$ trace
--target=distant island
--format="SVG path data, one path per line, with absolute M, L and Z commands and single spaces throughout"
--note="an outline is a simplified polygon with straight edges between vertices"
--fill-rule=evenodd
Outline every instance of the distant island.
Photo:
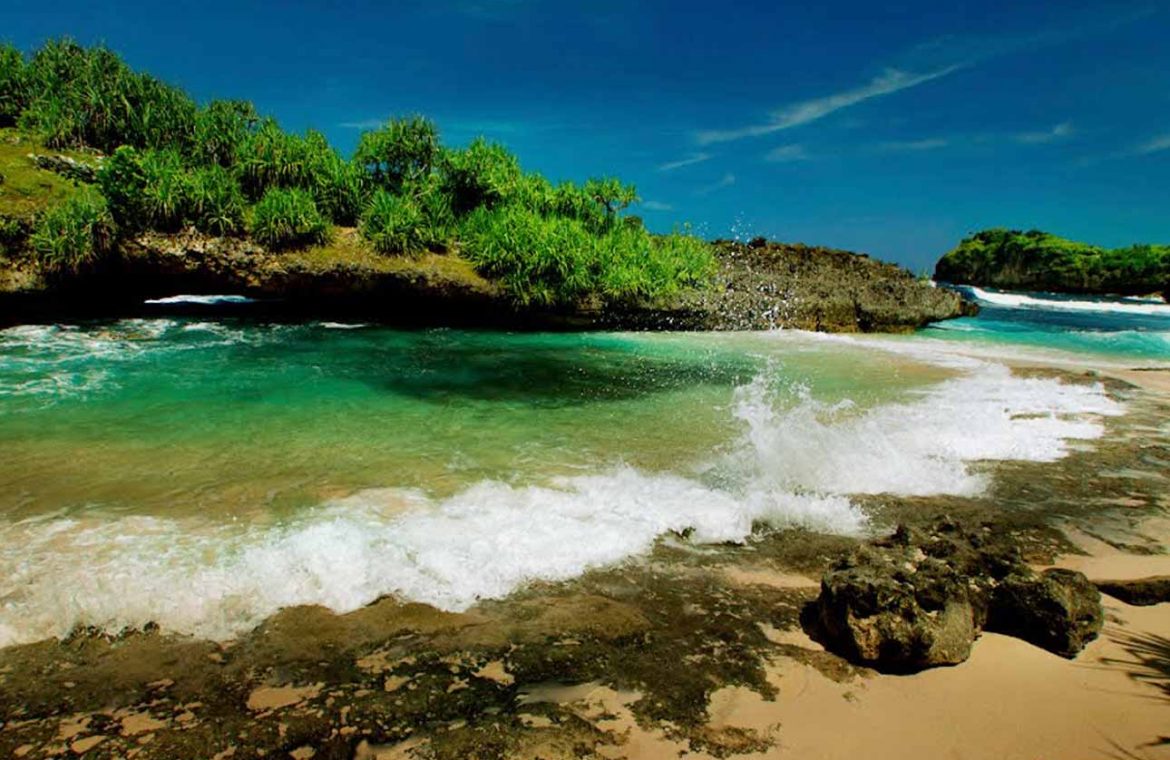
M 954 249 L 943 256 L 936 265 L 934 277 L 938 281 L 1004 289 L 1104 295 L 1143 296 L 1159 294 L 1170 301 L 1170 245 L 1133 245 L 1125 248 L 1109 249 L 1070 240 L 1037 230 L 1023 231 L 1003 229 L 991 229 L 976 233 L 966 238 Z
M 636 326 L 646 329 L 732 329 L 788 327 L 841 331 L 905 330 L 964 313 L 959 296 L 917 280 L 904 269 L 862 257 L 800 246 L 710 244 L 679 227 L 669 234 L 652 234 L 630 210 L 640 202 L 634 187 L 610 176 L 554 184 L 538 173 L 523 170 L 513 153 L 481 137 L 458 149 L 442 145 L 435 124 L 419 116 L 389 119 L 382 127 L 361 134 L 354 156 L 344 158 L 320 132 L 289 133 L 246 101 L 218 100 L 199 105 L 187 93 L 133 69 L 104 46 L 87 48 L 67 39 L 50 41 L 27 57 L 12 46 L 0 46 L 0 322 L 52 319 L 65 312 L 127 312 L 148 299 L 180 293 L 228 293 L 281 302 L 310 316 L 346 311 L 389 322 L 579 328 Z

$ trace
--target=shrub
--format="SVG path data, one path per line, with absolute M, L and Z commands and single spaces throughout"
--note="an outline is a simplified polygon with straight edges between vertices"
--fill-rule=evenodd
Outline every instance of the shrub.
M 41 266 L 51 273 L 71 273 L 93 264 L 112 248 L 115 235 L 115 228 L 104 198 L 95 190 L 86 188 L 63 204 L 48 211 L 39 221 L 30 239 L 32 248 Z
M 196 170 L 191 179 L 191 208 L 196 228 L 205 233 L 219 236 L 235 234 L 242 231 L 244 226 L 244 212 L 247 207 L 236 179 L 225 169 L 217 164 Z
M 146 223 L 144 206 L 143 202 L 147 178 L 142 166 L 140 153 L 134 148 L 129 146 L 120 146 L 102 165 L 98 172 L 97 183 L 107 201 L 110 212 L 118 227 L 126 231 L 135 231 L 141 229 Z
M 358 222 L 369 195 L 368 178 L 363 168 L 355 162 L 345 160 L 331 149 L 328 154 L 319 156 L 318 161 L 311 169 L 312 192 L 319 209 L 337 224 L 345 226 L 353 226 Z
M 553 213 L 579 220 L 596 233 L 601 233 L 606 227 L 609 220 L 602 206 L 584 188 L 566 180 L 555 189 L 553 201 Z
M 139 147 L 184 147 L 192 138 L 196 105 L 186 94 L 150 76 L 135 73 L 115 54 L 104 47 L 84 48 L 69 39 L 47 42 L 32 57 L 24 70 L 28 96 L 20 123 L 44 136 L 48 144 L 56 147 L 89 145 L 110 153 L 122 143 Z
M 593 289 L 596 283 L 594 270 L 596 238 L 577 220 L 561 217 L 545 217 L 516 203 L 495 208 L 480 207 L 467 217 L 461 230 L 462 252 L 487 276 L 499 278 L 512 296 L 522 304 L 554 305 L 571 303 Z
M 630 205 L 638 200 L 634 186 L 630 185 L 625 185 L 615 178 L 594 178 L 587 181 L 583 189 L 584 194 L 603 209 L 608 223 L 612 223 L 618 214 Z
M 507 199 L 521 181 L 522 175 L 517 159 L 502 146 L 478 138 L 465 149 L 448 152 L 443 158 L 441 168 L 444 192 L 450 197 L 452 208 L 456 214 L 463 215 L 483 206 L 491 207 Z
M 199 164 L 215 164 L 226 168 L 235 165 L 240 147 L 248 138 L 258 122 L 259 118 L 252 102 L 237 100 L 214 100 L 197 112 L 194 121 L 194 139 L 192 145 L 192 160 Z
M 327 221 L 318 209 L 310 193 L 300 188 L 275 188 L 268 190 L 254 208 L 250 229 L 252 236 L 260 243 L 275 250 L 326 242 L 329 238 L 331 231 Z
M 299 188 L 309 190 L 322 201 L 324 206 L 336 206 L 339 216 L 356 218 L 363 187 L 357 180 L 356 171 L 343 166 L 344 162 L 321 133 L 309 129 L 304 136 L 284 133 L 273 119 L 265 119 L 237 148 L 237 170 L 241 185 L 248 198 L 259 199 L 270 188 Z
M 145 223 L 151 229 L 171 232 L 179 230 L 192 216 L 192 184 L 181 157 L 175 150 L 149 150 L 142 154 L 140 163 L 145 179 L 141 197 L 142 210 Z
M 355 153 L 355 161 L 367 170 L 376 184 L 387 189 L 398 190 L 406 183 L 420 181 L 429 174 L 440 154 L 440 147 L 437 130 L 432 122 L 419 116 L 397 119 L 392 119 L 379 129 L 365 132 L 360 137 L 358 147 Z
M 379 253 L 387 254 L 396 253 L 414 254 L 426 251 L 433 241 L 432 231 L 422 210 L 412 195 L 398 195 L 379 189 L 374 194 L 361 222 L 361 232 Z
M 14 46 L 0 44 L 0 128 L 14 125 L 25 107 L 27 99 L 27 77 L 26 66 L 23 56 Z
M 480 208 L 467 217 L 462 227 L 462 251 L 486 276 L 497 277 L 521 304 L 568 305 L 594 293 L 611 302 L 645 300 L 671 295 L 683 286 L 702 284 L 713 274 L 715 262 L 709 246 L 699 239 L 680 233 L 655 238 L 638 225 L 615 225 L 605 235 L 597 236 L 580 220 L 562 216 L 544 216 L 518 205 L 511 204 L 494 209 Z
M 659 298 L 676 293 L 681 287 L 702 284 L 713 274 L 715 266 L 714 257 L 708 244 L 692 236 L 676 232 L 664 237 L 653 236 L 640 226 L 623 224 L 615 226 L 597 241 L 597 264 L 598 282 L 595 289 L 611 301 L 635 301 Z
M 272 118 L 266 118 L 238 147 L 237 158 L 240 182 L 246 194 L 253 199 L 261 198 L 269 188 L 302 186 L 304 182 L 303 151 L 298 136 L 286 134 Z

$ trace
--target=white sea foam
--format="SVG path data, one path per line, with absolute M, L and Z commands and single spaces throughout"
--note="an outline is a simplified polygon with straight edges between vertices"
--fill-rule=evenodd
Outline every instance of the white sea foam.
M 155 305 L 187 304 L 204 305 L 254 303 L 255 299 L 240 295 L 192 295 L 185 294 L 153 299 L 146 299 L 144 304 Z
M 523 487 L 487 480 L 445 499 L 416 491 L 381 489 L 358 493 L 281 525 L 233 526 L 202 521 L 139 517 L 44 518 L 0 525 L 0 645 L 63 634 L 79 623 L 113 630 L 154 621 L 171 630 L 215 638 L 235 636 L 284 606 L 319 603 L 337 611 L 351 611 L 388 593 L 458 611 L 482 599 L 502 596 L 532 579 L 568 579 L 588 569 L 645 552 L 664 532 L 687 532 L 697 542 L 744 541 L 756 521 L 843 533 L 863 531 L 866 517 L 849 499 L 850 493 L 977 494 L 987 485 L 970 464 L 987 458 L 1046 462 L 1064 455 L 1070 439 L 1090 439 L 1103 434 L 1100 418 L 1123 412 L 1098 385 L 1074 385 L 1047 378 L 1020 378 L 998 365 L 972 361 L 961 374 L 899 403 L 863 410 L 846 403 L 829 406 L 802 395 L 776 393 L 765 376 L 737 391 L 733 411 L 743 424 L 742 441 L 701 471 L 682 474 L 648 473 L 625 467 Z
M 280 325 L 269 325 L 261 329 L 239 327 L 217 322 L 187 322 L 171 319 L 123 319 L 103 326 L 83 329 L 73 325 L 23 325 L 0 330 L 0 396 L 41 396 L 49 403 L 89 394 L 105 388 L 117 373 L 109 371 L 109 366 L 135 361 L 150 356 L 240 344 L 257 344 L 282 340 L 287 330 L 297 328 Z M 175 340 L 176 335 L 185 335 L 185 339 Z
M 325 329 L 349 330 L 361 329 L 370 326 L 366 323 L 345 323 L 325 321 L 318 324 Z
M 965 286 L 978 301 L 1005 307 L 1070 311 L 1085 311 L 1154 316 L 1163 316 L 1170 317 L 1170 305 L 1164 302 L 1147 299 L 1092 299 L 1074 300 L 1056 297 L 1046 297 L 1010 292 L 996 291 L 970 286 Z

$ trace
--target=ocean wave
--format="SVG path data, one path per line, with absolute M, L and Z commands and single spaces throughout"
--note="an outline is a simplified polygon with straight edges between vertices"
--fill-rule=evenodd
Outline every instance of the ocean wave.
M 1046 295 L 998 291 L 970 286 L 962 286 L 978 301 L 997 306 L 1012 308 L 1037 309 L 1072 311 L 1083 311 L 1170 317 L 1170 305 L 1164 302 L 1147 299 L 1073 299 L 1055 294 Z
M 0 396 L 40 398 L 42 406 L 68 399 L 83 398 L 116 386 L 126 367 L 132 367 L 137 362 L 149 362 L 178 352 L 195 351 L 234 345 L 259 345 L 284 339 L 287 331 L 297 327 L 273 325 L 260 328 L 240 326 L 219 322 L 193 322 L 176 319 L 144 319 L 134 318 L 94 326 L 58 325 L 23 325 L 0 330 Z
M 170 305 L 181 304 L 204 305 L 229 304 L 243 304 L 257 302 L 252 298 L 240 295 L 188 295 L 184 294 L 154 299 L 146 299 L 143 304 L 154 305 Z
M 1070 440 L 1098 438 L 1103 432 L 1102 418 L 1124 412 L 1098 385 L 1067 384 L 1051 378 L 1020 378 L 1001 365 L 978 362 L 959 376 L 930 387 L 901 402 L 862 410 L 848 403 L 829 405 L 771 383 L 769 372 L 736 391 L 732 410 L 743 426 L 742 440 L 704 467 L 689 473 L 649 473 L 626 466 L 522 487 L 489 479 L 443 499 L 416 490 L 376 489 L 325 504 L 285 524 L 247 526 L 140 516 L 32 519 L 0 526 L 0 646 L 64 634 L 77 625 L 93 625 L 112 631 L 153 621 L 168 630 L 223 640 L 246 631 L 282 607 L 317 603 L 343 613 L 389 594 L 455 611 L 503 595 L 532 580 L 562 580 L 649 550 L 658 537 L 675 530 L 698 542 L 744 542 L 757 522 L 849 534 L 865 530 L 865 516 L 848 497 L 863 493 L 975 495 L 988 484 L 970 465 L 987 459 L 1047 462 L 1067 454 Z

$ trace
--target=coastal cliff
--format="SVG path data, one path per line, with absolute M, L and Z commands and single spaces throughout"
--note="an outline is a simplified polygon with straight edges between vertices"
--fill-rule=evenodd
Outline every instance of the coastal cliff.
M 1070 240 L 1036 230 L 1026 232 L 1002 229 L 980 231 L 966 238 L 937 262 L 934 279 L 945 282 L 1007 289 L 1102 295 L 1141 296 L 1155 294 L 1170 296 L 1170 245 L 1135 245 L 1125 248 L 1109 249 Z
M 150 309 L 143 301 L 179 294 L 237 294 L 256 300 L 251 309 L 292 316 L 350 316 L 406 326 L 498 326 L 539 329 L 743 330 L 789 328 L 836 332 L 898 332 L 969 313 L 973 307 L 951 291 L 935 288 L 901 268 L 850 252 L 757 240 L 747 245 L 723 240 L 711 245 L 718 268 L 710 285 L 683 290 L 673 298 L 614 306 L 586 299 L 570 308 L 544 308 L 516 303 L 499 283 L 485 277 L 455 250 L 412 257 L 388 257 L 375 253 L 354 230 L 342 229 L 328 245 L 275 253 L 247 239 L 207 236 L 192 230 L 171 234 L 149 232 L 128 241 L 99 266 L 65 277 L 53 277 L 19 256 L 0 258 L 0 320 L 7 323 L 72 316 L 137 313 Z

